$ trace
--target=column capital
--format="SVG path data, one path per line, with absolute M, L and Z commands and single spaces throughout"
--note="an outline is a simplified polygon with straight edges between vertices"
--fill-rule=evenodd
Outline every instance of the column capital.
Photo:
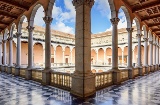
M 136 34 L 136 37 L 141 38 L 142 36 L 142 34 Z
M 143 38 L 144 42 L 148 42 L 148 38 Z
M 31 32 L 33 31 L 35 27 L 29 26 L 26 27 L 30 33 Z
M 158 44 L 155 42 L 152 44 L 156 46 Z
M 125 29 L 129 32 L 133 32 L 134 28 L 127 28 Z
M 6 40 L 2 40 L 3 43 L 6 43 L 8 41 Z
M 45 16 L 43 19 L 46 24 L 51 24 L 53 19 L 52 17 Z
M 13 39 L 13 37 L 8 37 L 8 41 L 12 41 Z
M 94 0 L 74 0 L 72 1 L 73 5 L 74 7 L 75 5 L 75 9 L 76 8 L 82 5 L 86 5 L 90 7 L 91 9 L 94 4 Z
M 23 34 L 22 33 L 16 32 L 16 36 L 19 37 Z
M 110 20 L 113 26 L 114 25 L 116 24 L 117 25 L 120 20 L 120 19 L 116 17 L 117 18 L 114 18 L 110 19 Z
M 153 41 L 149 41 L 150 44 L 153 44 Z

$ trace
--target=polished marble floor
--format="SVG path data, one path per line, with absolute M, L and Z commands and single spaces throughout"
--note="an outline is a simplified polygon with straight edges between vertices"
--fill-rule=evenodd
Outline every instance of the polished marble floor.
M 4 73 L 0 73 L 0 105 L 160 105 L 160 71 L 157 72 L 153 73 L 152 73 L 146 76 L 136 78 L 135 80 L 129 80 L 123 83 L 119 86 L 114 86 L 101 90 L 97 92 L 95 97 L 93 98 L 88 99 L 84 102 L 81 101 L 71 96 L 70 96 L 69 92 L 59 89 L 52 87 L 46 87 L 42 86 L 38 83 L 33 81 L 27 81 L 20 77 L 15 77 L 11 75 L 8 75 Z

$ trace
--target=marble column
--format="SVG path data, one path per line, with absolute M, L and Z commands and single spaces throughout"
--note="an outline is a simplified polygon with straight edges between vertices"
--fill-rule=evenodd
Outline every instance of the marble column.
M 154 65 L 156 65 L 156 43 L 152 44 L 154 45 Z
M 144 48 L 144 65 L 148 67 L 148 38 L 144 38 L 144 45 L 145 43 Z
M 9 43 L 9 64 L 7 69 L 7 73 L 10 74 L 12 73 L 13 59 L 13 44 L 12 46 L 13 37 L 9 37 L 8 39 Z
M 122 49 L 122 65 L 124 65 L 124 49 Z
M 145 43 L 144 48 L 144 62 L 145 68 L 145 72 L 148 73 L 148 38 L 143 38 L 144 40 L 144 45 Z
M 7 40 L 3 40 L 3 65 L 6 66 L 6 44 Z
M 112 24 L 112 69 L 114 70 L 118 70 L 118 30 L 117 29 L 118 23 L 120 19 L 118 18 L 114 18 L 110 19 L 110 20 Z
M 25 27 L 28 29 L 28 34 L 29 32 L 28 39 L 28 66 L 26 71 L 25 74 L 26 79 L 28 80 L 32 79 L 32 71 L 31 71 L 33 68 L 33 33 L 34 27 L 30 26 Z
M 45 85 L 49 85 L 51 81 L 51 73 L 50 75 L 51 67 L 51 24 L 53 19 L 54 18 L 50 17 L 47 16 L 42 19 L 44 20 L 46 25 L 45 30 L 45 68 L 42 73 L 42 84 Z
M 13 44 L 12 46 L 13 37 L 9 37 L 8 41 L 9 39 L 9 67 L 12 67 L 13 65 Z
M 120 69 L 119 71 L 118 68 L 118 30 L 117 29 L 118 23 L 120 19 L 118 18 L 114 18 L 110 19 L 110 20 L 112 24 L 112 67 L 113 75 L 112 73 L 113 79 L 112 77 L 113 84 L 116 84 L 117 85 L 121 83 Z
M 0 67 L 2 64 L 2 42 L 0 42 Z
M 135 63 L 135 56 L 134 58 L 135 53 L 133 49 L 132 51 L 133 52 L 132 55 L 133 59 L 133 63 Z
M 17 44 L 16 57 L 16 63 L 15 72 L 15 76 L 19 76 L 20 74 L 21 58 L 21 37 L 22 33 L 17 32 L 16 34 L 17 40 Z
M 137 34 L 138 42 L 138 66 L 137 64 L 139 71 L 139 75 L 143 75 L 143 72 L 141 58 L 141 40 L 142 34 Z
M 152 70 L 153 64 L 153 41 L 149 41 L 150 54 L 150 71 L 154 71 Z
M 56 63 L 56 50 L 54 50 L 54 63 Z
M 82 98 L 86 98 L 86 97 L 94 95 L 96 93 L 95 84 L 95 74 L 92 73 L 91 68 L 91 61 L 90 63 L 91 57 L 91 9 L 94 3 L 94 0 L 73 0 L 73 2 L 72 2 L 75 7 L 76 11 L 76 26 L 75 31 L 76 29 L 75 36 L 75 71 L 72 75 L 72 81 L 71 94 L 78 96 Z
M 104 66 L 106 63 L 106 51 L 104 49 Z
M 70 52 L 70 62 L 72 65 L 72 55 L 73 57 L 72 53 L 72 49 Z
M 128 62 L 127 69 L 128 67 L 131 71 L 133 67 L 132 64 L 132 36 L 133 28 L 126 28 L 126 29 L 128 33 Z M 132 74 L 128 77 L 131 77 L 132 79 L 133 74 Z M 134 59 L 134 49 L 133 51 L 133 59 Z M 133 61 L 134 61 L 134 60 L 133 60 Z
M 138 40 L 138 67 L 142 67 L 141 60 L 141 40 L 142 34 L 137 34 Z

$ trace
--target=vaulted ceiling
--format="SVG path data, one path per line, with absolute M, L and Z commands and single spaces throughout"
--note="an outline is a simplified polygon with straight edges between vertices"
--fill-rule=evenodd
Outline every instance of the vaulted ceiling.
M 160 37 L 160 0 L 122 0 L 124 3 L 132 12 L 133 13 L 141 19 L 141 21 L 145 23 L 152 31 L 153 32 Z
M 0 31 L 4 30 L 7 26 L 20 16 L 22 14 L 26 11 L 28 11 L 31 6 L 36 2 L 38 1 L 36 0 L 0 0 Z

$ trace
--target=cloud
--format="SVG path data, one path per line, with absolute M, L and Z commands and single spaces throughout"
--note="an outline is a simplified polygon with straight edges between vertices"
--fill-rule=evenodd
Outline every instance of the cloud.
M 40 7 L 37 11 L 37 12 L 34 19 L 34 24 L 40 26 L 44 27 L 45 25 L 45 23 L 43 19 L 44 15 L 44 11 L 43 7 Z
M 54 15 L 52 15 L 55 22 L 52 24 L 52 29 L 53 29 L 64 32 L 69 33 L 75 34 L 74 33 L 75 28 L 71 26 L 67 25 L 70 24 L 74 24 L 75 22 L 75 13 L 76 15 L 75 9 L 72 3 L 72 0 L 64 0 L 64 8 L 56 6 L 57 5 L 54 5 L 52 13 Z
M 110 7 L 108 1 L 109 0 L 95 0 L 95 5 L 94 3 L 95 8 L 99 10 L 102 15 L 103 16 L 107 17 L 109 20 L 111 17 L 111 12 Z

